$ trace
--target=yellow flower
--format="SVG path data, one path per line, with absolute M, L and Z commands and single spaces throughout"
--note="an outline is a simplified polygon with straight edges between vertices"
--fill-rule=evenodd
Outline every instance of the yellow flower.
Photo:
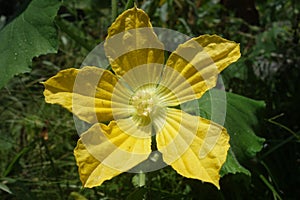
M 146 13 L 136 7 L 126 11 L 119 16 L 108 30 L 108 35 L 104 47 L 113 72 L 92 66 L 87 66 L 80 69 L 71 68 L 61 71 L 44 83 L 45 89 L 44 93 L 46 102 L 63 106 L 83 121 L 93 125 L 81 135 L 74 152 L 79 170 L 80 177 L 84 187 L 92 187 L 100 185 L 105 181 L 131 169 L 149 158 L 150 154 L 157 149 L 162 155 L 163 161 L 185 177 L 193 178 L 212 183 L 219 188 L 219 170 L 225 161 L 229 147 L 229 136 L 223 127 L 209 120 L 197 116 L 193 116 L 177 108 L 180 104 L 199 98 L 208 90 L 216 85 L 218 74 L 230 64 L 236 61 L 240 56 L 239 44 L 214 35 L 205 35 L 190 39 L 176 49 L 164 64 L 164 46 L 156 36 Z

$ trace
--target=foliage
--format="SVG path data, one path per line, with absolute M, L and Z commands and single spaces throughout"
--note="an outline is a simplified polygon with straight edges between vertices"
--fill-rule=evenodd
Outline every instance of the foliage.
M 200 111 L 201 111 L 200 115 L 202 115 L 206 118 L 211 119 L 215 121 L 221 120 L 221 115 L 223 115 L 218 112 L 226 113 L 224 125 L 231 137 L 230 141 L 231 147 L 226 161 L 221 172 L 222 176 L 231 173 L 231 174 L 242 173 L 250 176 L 250 172 L 242 166 L 241 166 L 239 162 L 245 162 L 256 155 L 262 148 L 264 139 L 259 137 L 255 135 L 255 127 L 259 122 L 258 113 L 265 107 L 264 102 L 260 101 L 256 101 L 231 93 L 224 94 L 223 95 L 224 91 L 218 90 L 212 90 L 199 99 Z M 224 108 L 225 102 L 226 100 L 226 108 Z M 217 115 L 213 113 L 218 113 Z
M 33 0 L 28 4 L 18 7 L 21 1 L 17 1 L 15 12 L 6 15 L 7 22 L 0 31 L 1 45 L 0 52 L 1 87 L 0 122 L 0 194 L 3 199 L 141 199 L 145 197 L 159 199 L 297 199 L 299 192 L 297 187 L 300 183 L 299 150 L 300 129 L 299 124 L 300 101 L 299 86 L 300 67 L 299 48 L 300 4 L 295 0 L 277 0 L 255 1 L 259 17 L 259 24 L 251 24 L 238 16 L 234 10 L 223 6 L 220 1 L 210 0 L 201 1 L 171 0 L 135 1 L 137 5 L 145 10 L 153 21 L 153 26 L 166 27 L 192 36 L 207 33 L 214 33 L 241 43 L 242 59 L 225 70 L 222 74 L 225 85 L 228 104 L 225 126 L 232 135 L 232 149 L 222 172 L 221 191 L 208 184 L 181 177 L 168 167 L 155 172 L 147 174 L 146 186 L 140 188 L 135 186 L 136 174 L 125 173 L 94 189 L 82 189 L 72 152 L 78 138 L 71 114 L 57 106 L 45 104 L 42 94 L 43 88 L 40 82 L 46 80 L 62 69 L 72 67 L 79 67 L 88 51 L 105 38 L 107 28 L 115 16 L 134 1 L 119 0 L 113 10 L 109 1 L 92 0 L 88 1 L 68 0 L 64 2 Z M 216 91 L 206 95 L 199 103 L 204 115 L 209 116 L 211 109 L 209 95 L 218 95 Z M 34 28 L 23 25 L 22 17 L 35 20 L 37 24 Z M 44 4 L 42 9 L 32 11 L 32 5 Z M 61 5 L 53 26 L 52 22 L 60 3 Z M 58 41 L 58 54 L 39 55 L 56 51 Z M 28 74 L 32 58 L 36 56 L 41 56 L 33 59 L 32 70 Z M 252 139 L 256 145 L 246 146 Z M 5 70 L 9 70 L 8 77 L 3 77 Z M 24 73 L 11 79 L 12 75 Z M 55 27 L 59 35 L 56 39 Z M 18 59 L 14 60 L 16 51 Z M 235 133 L 242 137 L 237 139 Z M 46 6 L 47 2 L 54 7 Z M 24 43 L 24 36 L 28 41 Z M 40 15 L 45 12 L 49 15 Z M 32 46 L 29 39 L 34 43 Z
M 52 22 L 56 14 L 60 4 L 58 1 L 48 1 L 50 0 L 43 1 L 33 0 L 28 6 L 24 12 L 23 12 L 1 30 L 0 35 L 0 39 L 2 42 L 0 50 L 1 54 L 0 55 L 1 59 L 0 64 L 0 72 L 2 76 L 0 80 L 0 88 L 6 84 L 10 78 L 17 74 L 27 72 L 29 71 L 29 66 L 33 57 L 49 53 L 56 53 L 57 46 L 56 31 Z

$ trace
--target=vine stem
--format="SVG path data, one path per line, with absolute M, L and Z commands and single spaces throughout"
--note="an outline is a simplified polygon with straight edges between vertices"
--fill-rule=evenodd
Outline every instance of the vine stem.
M 65 33 L 78 44 L 80 45 L 88 51 L 91 51 L 94 47 L 90 45 L 90 44 L 86 42 L 86 40 L 80 37 L 75 33 L 74 32 L 73 30 L 69 28 L 69 25 L 63 20 L 59 20 L 59 19 L 55 21 L 56 25 Z
M 126 10 L 132 7 L 133 7 L 134 3 L 134 0 L 128 0 L 126 4 L 125 9 Z
M 112 10 L 112 20 L 111 18 L 112 22 L 116 19 L 116 18 L 118 14 L 117 4 L 117 0 L 112 0 L 111 4 Z
M 141 171 L 138 175 L 138 186 L 141 187 L 145 186 L 146 182 L 146 174 L 142 172 Z

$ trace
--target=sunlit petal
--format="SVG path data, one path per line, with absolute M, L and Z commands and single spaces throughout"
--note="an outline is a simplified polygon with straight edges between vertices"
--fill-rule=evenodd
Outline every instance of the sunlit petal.
M 212 183 L 218 187 L 219 187 L 219 177 L 220 179 L 219 171 L 226 159 L 227 151 L 229 148 L 229 136 L 227 133 L 225 128 L 215 123 L 197 116 L 190 115 L 180 110 L 168 108 L 167 112 L 166 123 L 158 133 L 156 137 L 158 150 L 163 154 L 163 160 L 180 174 L 189 178 L 193 178 Z
M 159 82 L 161 78 L 161 75 L 163 71 L 164 67 L 164 65 L 155 63 L 148 63 L 150 64 L 146 64 L 138 66 L 130 70 L 126 73 L 120 78 L 120 83 L 126 83 L 129 88 L 133 91 L 135 91 L 140 88 L 143 87 L 151 85 L 155 85 L 156 86 Z
M 111 177 L 120 172 L 124 172 L 129 170 L 138 164 L 147 159 L 151 152 L 151 128 L 134 126 L 135 125 L 131 119 L 122 119 L 124 120 L 112 121 L 108 125 L 102 124 L 95 124 L 84 133 L 81 136 L 81 141 L 91 156 L 96 159 L 99 164 L 80 168 L 78 169 L 86 174 L 90 174 L 86 171 L 91 171 L 92 177 L 85 175 L 84 183 L 96 176 L 100 177 L 99 179 L 99 183 L 103 183 L 102 174 L 103 172 L 106 177 Z M 110 169 L 111 174 L 101 171 L 104 167 Z M 75 154 L 76 158 L 79 157 Z M 80 157 L 79 160 L 83 160 Z
M 77 146 L 74 150 L 74 153 L 78 167 L 79 175 L 80 175 L 80 179 L 84 187 L 88 187 L 89 188 L 101 185 L 104 181 L 109 180 L 114 177 L 122 173 L 122 171 L 117 170 L 103 164 L 97 159 L 91 155 L 84 144 L 83 144 L 81 139 L 77 142 Z
M 169 69 L 165 71 L 162 77 L 161 84 L 163 85 L 177 95 L 176 101 L 173 95 L 166 99 L 170 105 L 176 104 L 178 100 L 182 103 L 196 98 L 200 98 L 207 90 L 215 86 L 217 81 L 217 75 L 224 69 L 240 57 L 240 53 L 239 44 L 222 38 L 216 35 L 204 35 L 192 39 L 179 46 L 170 56 L 166 64 L 171 70 Z M 192 89 L 187 87 L 190 85 Z
M 197 95 L 195 91 L 191 85 L 182 74 L 170 67 L 169 66 L 165 66 L 161 80 L 159 83 L 157 90 L 157 95 L 160 99 L 161 104 L 167 106 L 175 106 L 192 99 L 196 99 Z
M 58 104 L 64 107 L 80 118 L 80 119 L 90 123 L 95 123 L 99 121 L 108 121 L 113 119 L 111 107 L 111 98 L 117 79 L 111 72 L 97 67 L 85 67 L 81 69 L 76 69 L 72 68 L 60 71 L 60 72 L 43 83 L 45 87 L 44 93 L 45 99 L 47 103 Z
M 149 18 L 146 13 L 142 10 L 135 7 L 134 8 L 127 10 L 120 15 L 111 26 L 108 30 L 108 35 L 104 45 L 106 54 L 115 73 L 122 76 L 131 69 L 137 66 L 150 63 L 158 63 L 163 64 L 164 60 L 164 56 L 163 45 L 158 39 L 152 28 Z

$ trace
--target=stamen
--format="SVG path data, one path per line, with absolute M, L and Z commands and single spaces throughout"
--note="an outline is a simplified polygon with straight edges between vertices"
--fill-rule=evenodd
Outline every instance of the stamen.
M 131 99 L 131 104 L 135 107 L 136 111 L 136 115 L 142 117 L 150 117 L 150 116 L 153 111 L 155 104 L 154 106 L 154 101 L 153 96 L 150 91 L 140 90 L 138 91 L 137 91 Z

